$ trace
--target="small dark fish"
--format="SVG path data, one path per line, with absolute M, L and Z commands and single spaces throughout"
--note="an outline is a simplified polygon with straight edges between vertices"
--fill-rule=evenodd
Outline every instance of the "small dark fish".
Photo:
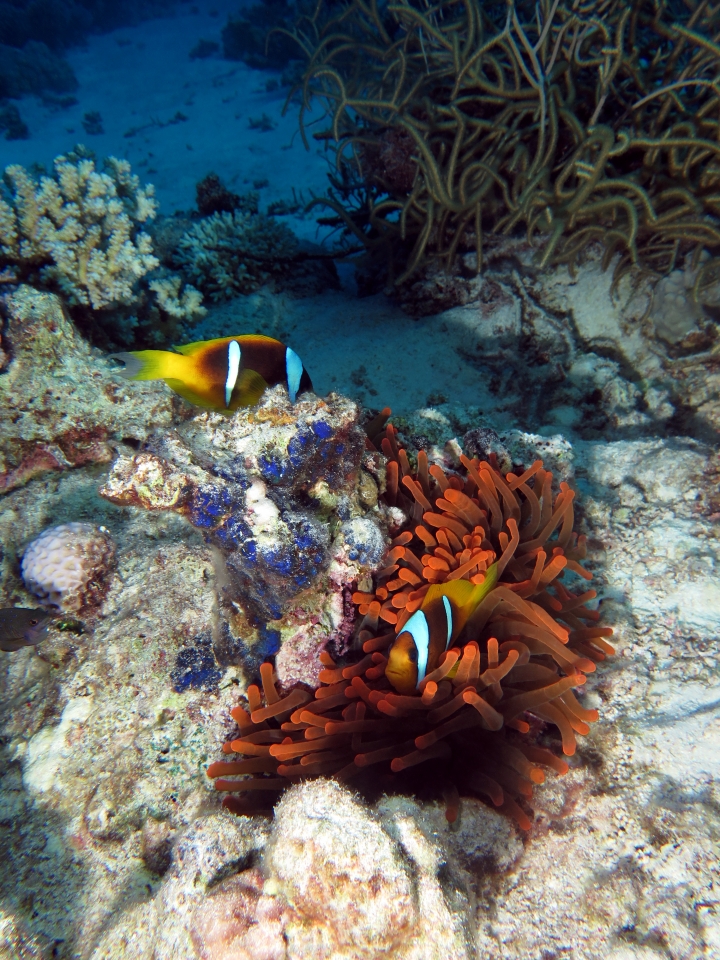
M 24 646 L 35 646 L 46 638 L 53 615 L 39 608 L 35 609 L 16 607 L 0 608 L 0 650 L 8 652 L 16 651 Z

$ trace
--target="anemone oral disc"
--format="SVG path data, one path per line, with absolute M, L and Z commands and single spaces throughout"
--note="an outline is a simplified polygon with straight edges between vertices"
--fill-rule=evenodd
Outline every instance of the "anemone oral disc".
M 241 359 L 241 349 L 239 344 L 233 340 L 228 344 L 228 372 L 225 387 L 225 407 L 229 408 L 233 390 L 236 384 L 238 377 Z

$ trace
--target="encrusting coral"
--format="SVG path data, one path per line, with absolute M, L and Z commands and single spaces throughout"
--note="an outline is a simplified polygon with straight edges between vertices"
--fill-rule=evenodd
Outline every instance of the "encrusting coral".
M 484 232 L 509 233 L 524 225 L 529 239 L 541 237 L 540 264 L 574 263 L 592 240 L 604 243 L 606 263 L 618 252 L 617 277 L 637 262 L 650 271 L 669 273 L 683 253 L 699 253 L 720 243 L 718 192 L 720 161 L 717 120 L 720 10 L 706 3 L 629 5 L 621 0 L 488 4 L 472 0 L 447 0 L 421 5 L 399 0 L 384 7 L 355 0 L 330 5 L 319 1 L 312 16 L 300 18 L 293 33 L 308 60 L 302 84 L 301 127 L 315 97 L 324 101 L 333 120 L 329 128 L 313 136 L 334 143 L 340 173 L 330 197 L 314 201 L 330 206 L 348 233 L 361 240 L 394 281 L 401 282 L 432 259 L 451 269 L 457 253 L 474 249 L 480 271 Z M 698 274 L 698 290 L 717 266 L 713 260 Z
M 444 786 L 451 821 L 457 815 L 457 789 L 481 794 L 527 829 L 531 823 L 527 810 L 534 785 L 544 781 L 543 766 L 564 774 L 569 766 L 538 740 L 544 723 L 559 729 L 565 756 L 576 752 L 575 733 L 585 734 L 598 714 L 582 706 L 573 692 L 613 649 L 606 639 L 613 629 L 598 626 L 599 612 L 587 606 L 597 593 L 563 583 L 568 572 L 583 581 L 591 576 L 579 563 L 585 555 L 585 539 L 574 534 L 573 492 L 565 482 L 554 496 L 551 475 L 538 460 L 522 473 L 501 475 L 496 460 L 480 461 L 462 456 L 463 473 L 446 472 L 420 451 L 415 472 L 389 424 L 380 439 L 387 462 L 386 501 L 407 519 L 391 544 L 386 566 L 376 574 L 374 590 L 353 594 L 361 619 L 356 636 L 365 656 L 353 662 L 337 663 L 324 652 L 320 686 L 314 693 L 297 686 L 284 696 L 277 690 L 272 664 L 260 667 L 262 687 L 249 686 L 246 705 L 231 710 L 240 732 L 222 750 L 239 758 L 210 764 L 208 771 L 229 810 L 241 813 L 249 808 L 238 795 L 281 791 L 291 781 L 328 774 L 347 782 L 371 770 L 376 782 L 391 790 L 403 783 L 397 775 L 428 762 L 436 766 L 437 782 Z M 490 565 L 498 561 L 499 580 L 470 619 L 462 647 L 452 647 L 411 696 L 396 694 L 385 676 L 388 649 L 413 611 L 418 610 L 430 585 L 462 578 L 481 584 Z
M 378 565 L 386 549 L 384 514 L 377 507 L 377 488 L 372 472 L 382 457 L 365 452 L 365 436 L 358 422 L 360 409 L 350 400 L 331 393 L 324 401 L 305 392 L 291 405 L 284 385 L 267 389 L 256 406 L 239 410 L 232 418 L 202 412 L 173 431 L 159 430 L 144 452 L 117 458 L 99 494 L 117 505 L 179 512 L 198 529 L 213 550 L 219 608 L 228 627 L 221 629 L 212 649 L 222 665 L 242 663 L 254 673 L 264 658 L 277 653 L 276 666 L 283 683 L 317 683 L 320 651 L 330 643 L 334 650 L 346 650 L 355 616 L 351 600 L 352 584 Z

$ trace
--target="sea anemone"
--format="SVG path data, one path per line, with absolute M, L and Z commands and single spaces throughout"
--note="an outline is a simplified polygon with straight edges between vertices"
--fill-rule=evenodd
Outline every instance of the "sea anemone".
M 552 477 L 539 460 L 520 473 L 501 474 L 493 454 L 487 462 L 461 456 L 463 472 L 448 472 L 419 452 L 415 471 L 384 413 L 368 430 L 387 458 L 386 503 L 401 508 L 408 520 L 391 544 L 387 565 L 376 574 L 374 591 L 353 594 L 359 613 L 357 642 L 365 655 L 349 663 L 337 663 L 325 652 L 320 687 L 313 693 L 298 687 L 283 697 L 276 689 L 272 664 L 261 665 L 262 696 L 259 686 L 248 687 L 248 710 L 240 705 L 231 711 L 241 733 L 222 750 L 244 758 L 214 763 L 207 770 L 217 789 L 227 793 L 222 805 L 236 813 L 248 812 L 247 791 L 280 791 L 291 781 L 328 774 L 342 781 L 369 776 L 384 789 L 403 789 L 419 765 L 432 765 L 432 781 L 442 786 L 451 822 L 457 814 L 459 791 L 480 794 L 529 830 L 533 786 L 545 781 L 544 766 L 565 774 L 569 765 L 545 745 L 547 724 L 559 729 L 563 754 L 570 757 L 576 750 L 575 734 L 587 734 L 598 713 L 581 705 L 573 692 L 613 649 L 606 639 L 613 630 L 598 625 L 599 611 L 586 606 L 597 594 L 562 582 L 569 573 L 582 582 L 592 577 L 580 564 L 586 553 L 585 538 L 574 533 L 573 492 L 565 482 L 553 496 Z M 430 584 L 463 578 L 479 584 L 497 560 L 499 579 L 472 616 L 459 641 L 410 696 L 395 693 L 385 675 L 386 654 L 408 617 L 420 607 Z

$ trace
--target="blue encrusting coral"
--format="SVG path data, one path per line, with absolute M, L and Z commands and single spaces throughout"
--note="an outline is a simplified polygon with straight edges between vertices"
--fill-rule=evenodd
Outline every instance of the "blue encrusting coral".
M 218 669 L 212 646 L 211 637 L 207 635 L 201 635 L 195 639 L 195 645 L 183 648 L 177 654 L 175 665 L 171 674 L 173 689 L 177 692 L 182 692 L 190 688 L 194 689 L 211 690 L 216 689 L 218 683 L 222 677 L 222 671 Z

